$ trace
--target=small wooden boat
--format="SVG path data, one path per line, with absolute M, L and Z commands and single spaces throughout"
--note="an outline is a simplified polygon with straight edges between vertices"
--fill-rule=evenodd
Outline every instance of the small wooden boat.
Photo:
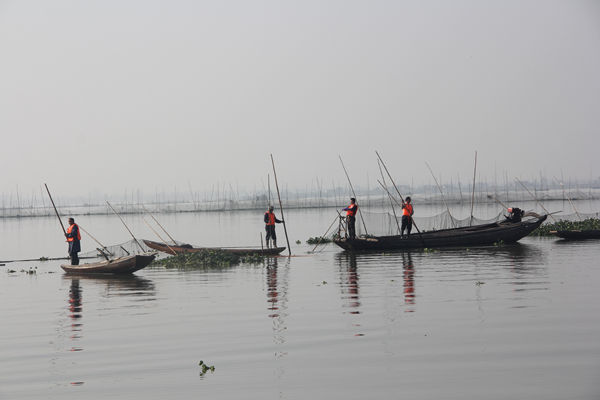
M 60 267 L 68 273 L 93 274 L 130 274 L 147 266 L 153 261 L 156 256 L 156 253 L 146 253 L 139 255 L 132 255 L 108 260 L 94 263 L 89 263 L 78 265 L 72 265 L 64 264 Z
M 173 251 L 177 254 L 194 253 L 203 251 L 218 250 L 243 256 L 248 255 L 278 255 L 287 248 L 285 247 L 263 248 L 254 247 L 252 248 L 230 247 L 194 247 L 188 244 L 184 245 L 170 245 L 160 242 L 156 242 L 149 240 L 142 240 L 150 248 L 173 255 Z
M 565 230 L 551 231 L 549 232 L 561 238 L 569 240 L 573 240 L 596 239 L 600 239 L 600 230 L 595 230 L 589 229 L 591 230 Z
M 512 222 L 506 221 L 473 226 L 418 233 L 414 233 L 409 236 L 394 235 L 390 236 L 363 237 L 352 239 L 342 238 L 334 239 L 334 243 L 346 250 L 354 251 L 373 250 L 386 250 L 420 248 L 455 247 L 464 247 L 490 245 L 497 243 L 514 243 L 526 236 L 542 224 L 546 220 L 547 214 L 528 221 Z

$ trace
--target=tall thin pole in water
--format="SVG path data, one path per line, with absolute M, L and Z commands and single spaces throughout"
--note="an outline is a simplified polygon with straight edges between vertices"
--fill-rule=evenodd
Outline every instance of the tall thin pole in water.
M 291 250 L 290 246 L 287 232 L 285 219 L 281 199 L 276 172 L 275 167 L 274 160 L 272 154 L 270 156 L 272 163 L 273 170 L 274 174 L 274 178 L 276 186 L 278 197 L 280 208 L 280 210 L 282 217 L 284 229 L 289 256 L 291 256 Z
M 477 157 L 477 152 L 476 150 L 475 155 L 474 171 L 473 178 L 472 192 L 471 203 L 471 211 L 469 225 L 470 226 L 472 225 L 473 217 L 474 198 L 475 194 L 475 185 L 476 177 Z

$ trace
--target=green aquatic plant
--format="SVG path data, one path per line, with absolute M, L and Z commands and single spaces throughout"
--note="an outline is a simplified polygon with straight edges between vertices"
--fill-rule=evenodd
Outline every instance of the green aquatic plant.
M 301 244 L 301 241 L 300 240 L 296 240 L 296 244 L 299 245 Z
M 581 221 L 574 221 L 560 220 L 556 222 L 543 224 L 531 233 L 530 236 L 552 236 L 552 231 L 567 230 L 600 230 L 600 219 L 596 218 L 588 218 Z
M 310 237 L 306 242 L 307 244 L 314 245 L 318 244 L 331 243 L 332 241 L 332 239 L 327 237 L 319 236 L 317 237 Z
M 40 256 L 39 261 L 47 261 L 50 259 L 47 257 L 41 257 Z
M 243 256 L 219 249 L 208 249 L 196 252 L 179 254 L 175 256 L 168 257 L 154 261 L 152 265 L 162 266 L 168 269 L 204 269 L 228 267 L 240 264 L 258 264 L 264 261 L 265 256 L 258 254 L 245 255 Z
M 206 364 L 201 360 L 199 363 L 199 365 L 201 368 L 200 376 L 206 375 L 205 374 L 209 371 L 214 372 L 215 370 L 214 364 L 213 366 L 209 366 Z

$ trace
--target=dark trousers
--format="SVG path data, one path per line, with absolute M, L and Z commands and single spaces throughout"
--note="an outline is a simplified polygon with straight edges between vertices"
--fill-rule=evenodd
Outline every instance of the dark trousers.
M 407 215 L 404 215 L 402 216 L 401 233 L 403 235 L 406 228 L 407 231 L 407 235 L 410 235 L 412 228 L 412 219 L 411 217 Z
M 74 242 L 69 242 L 69 246 L 68 253 L 71 260 L 71 265 L 79 265 L 79 260 L 78 253 L 81 249 L 79 241 L 72 241 Z
M 267 242 L 271 239 L 275 242 L 277 238 L 276 239 L 275 225 L 267 225 L 265 226 L 266 234 L 266 240 Z
M 71 261 L 71 265 L 79 265 L 79 261 L 78 252 L 72 252 L 68 254 L 70 255 L 69 256 Z
M 356 218 L 355 216 L 347 216 L 348 238 L 354 239 L 356 236 L 355 226 Z

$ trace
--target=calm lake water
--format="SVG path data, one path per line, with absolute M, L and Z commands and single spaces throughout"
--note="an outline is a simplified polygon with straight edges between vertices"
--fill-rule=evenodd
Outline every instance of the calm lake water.
M 0 315 L 3 321 L 0 342 L 0 399 L 95 399 L 112 395 L 126 399 L 205 398 L 315 399 L 328 398 L 363 399 L 600 399 L 600 241 L 565 242 L 550 238 L 525 238 L 517 245 L 455 250 L 349 254 L 330 244 L 315 254 L 307 254 L 311 246 L 294 242 L 323 234 L 336 215 L 334 210 L 292 210 L 285 213 L 294 257 L 273 258 L 260 265 L 243 265 L 220 269 L 186 271 L 149 267 L 129 277 L 72 277 L 61 272 L 60 261 L 8 263 L 0 268 Z M 201 245 L 260 245 L 262 212 L 236 212 L 156 215 L 174 238 Z M 1 259 L 54 257 L 66 254 L 66 246 L 56 219 L 48 218 L 0 220 Z M 115 216 L 80 216 L 76 221 L 104 244 L 115 244 L 131 238 Z M 140 216 L 126 216 L 127 224 L 142 238 L 155 239 Z M 84 235 L 83 252 L 98 246 Z M 216 370 L 202 375 L 200 359 Z M 282 226 L 278 225 L 279 244 L 286 244 Z M 34 275 L 25 272 L 37 268 Z

